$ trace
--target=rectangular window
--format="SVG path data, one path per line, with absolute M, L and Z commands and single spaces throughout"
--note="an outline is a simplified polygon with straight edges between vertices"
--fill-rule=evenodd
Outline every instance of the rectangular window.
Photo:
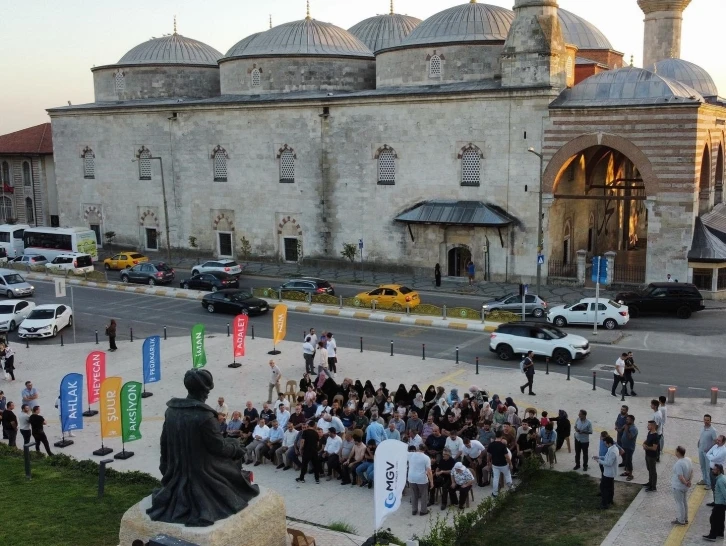
M 217 232 L 218 240 L 218 251 L 219 257 L 232 257 L 233 253 L 232 248 L 232 234 L 228 232 Z
M 693 269 L 693 283 L 698 289 L 702 290 L 711 291 L 712 289 L 713 269 Z
M 146 150 L 139 155 L 139 176 L 140 180 L 151 180 L 152 176 L 151 163 L 151 156 L 150 151 Z
M 227 164 L 226 153 L 223 151 L 216 151 L 213 157 L 214 182 L 227 182 L 228 178 Z
M 84 156 L 83 160 L 84 174 L 84 179 L 95 179 L 95 159 L 92 153 L 88 152 Z
M 285 261 L 292 262 L 298 262 L 298 238 L 284 238 L 284 257 Z
M 146 250 L 158 250 L 158 243 L 157 230 L 154 228 L 146 228 L 145 230 L 146 246 Z
M 295 179 L 295 167 L 294 162 L 295 160 L 293 152 L 289 150 L 285 150 L 280 155 L 280 183 L 294 183 Z

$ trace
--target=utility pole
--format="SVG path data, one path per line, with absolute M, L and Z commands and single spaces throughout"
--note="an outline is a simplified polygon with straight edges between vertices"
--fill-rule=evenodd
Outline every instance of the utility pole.
M 543 251 L 543 178 L 543 155 L 535 151 L 531 146 L 528 150 L 528 152 L 532 153 L 538 157 L 540 162 L 539 175 L 538 213 L 537 234 L 537 270 L 536 277 L 537 295 L 541 295 L 541 273 L 542 265 L 540 257 Z

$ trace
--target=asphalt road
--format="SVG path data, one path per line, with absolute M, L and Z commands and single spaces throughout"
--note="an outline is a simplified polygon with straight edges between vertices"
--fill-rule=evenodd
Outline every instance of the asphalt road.
M 424 343 L 426 358 L 454 359 L 458 346 L 460 361 L 474 365 L 478 356 L 482 377 L 482 384 L 486 385 L 486 370 L 487 366 L 517 368 L 518 361 L 501 362 L 488 350 L 489 334 L 401 325 L 328 316 L 290 313 L 288 319 L 287 340 L 302 339 L 303 332 L 311 327 L 333 332 L 341 351 L 341 364 L 344 371 L 345 350 L 359 351 L 362 337 L 364 351 L 379 351 L 390 355 L 392 341 L 394 354 L 421 355 Z M 200 303 L 170 298 L 78 287 L 73 287 L 75 338 L 78 342 L 92 342 L 98 329 L 100 342 L 104 345 L 103 329 L 110 318 L 115 318 L 119 326 L 118 344 L 129 342 L 131 328 L 136 342 L 149 335 L 162 335 L 165 325 L 169 336 L 188 335 L 192 326 L 197 323 L 205 323 L 208 335 L 225 335 L 232 315 L 208 314 Z M 721 358 L 680 355 L 650 350 L 636 352 L 636 362 L 643 373 L 636 375 L 638 395 L 645 396 L 662 395 L 668 385 L 678 386 L 678 396 L 707 397 L 709 387 L 716 386 L 726 390 L 726 381 L 723 377 Z M 571 374 L 591 382 L 593 369 L 597 371 L 599 386 L 609 386 L 612 380 L 611 366 L 624 348 L 619 346 L 593 345 L 592 354 L 587 360 L 573 363 Z M 36 304 L 64 301 L 71 305 L 71 290 L 65 299 L 55 299 L 53 285 L 41 282 L 36 284 Z M 271 315 L 249 318 L 256 337 L 271 339 Z M 73 330 L 65 329 L 62 333 L 65 344 L 73 341 Z M 60 344 L 60 338 L 34 341 L 30 344 Z M 567 370 L 551 366 L 550 373 L 564 374 Z M 537 361 L 538 373 L 544 373 L 545 363 Z M 24 343 L 13 333 L 10 337 L 11 342 Z M 391 365 L 395 365 L 395 357 L 384 357 L 383 364 L 389 358 Z

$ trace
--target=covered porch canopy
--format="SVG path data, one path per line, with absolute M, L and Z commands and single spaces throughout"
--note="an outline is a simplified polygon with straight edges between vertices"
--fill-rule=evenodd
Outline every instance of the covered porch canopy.
M 480 201 L 431 200 L 418 203 L 398 216 L 393 220 L 407 224 L 412 241 L 415 241 L 411 226 L 413 224 L 478 227 L 489 227 L 498 228 L 500 240 L 503 248 L 504 244 L 500 228 L 519 223 L 517 219 L 510 215 L 499 206 L 484 203 Z

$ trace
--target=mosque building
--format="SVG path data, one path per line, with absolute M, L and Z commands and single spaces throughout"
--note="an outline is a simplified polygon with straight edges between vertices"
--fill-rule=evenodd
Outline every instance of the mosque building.
M 723 202 L 723 159 L 726 106 L 708 73 L 680 57 L 682 15 L 691 0 L 636 0 L 645 14 L 644 69 L 631 66 L 594 25 L 559 7 L 557 0 L 514 0 L 514 11 L 472 0 L 421 20 L 393 12 L 371 17 L 346 30 L 308 16 L 244 38 L 224 54 L 202 43 L 175 33 L 137 45 L 114 64 L 92 68 L 96 102 L 50 109 L 61 225 L 88 225 L 101 232 L 114 231 L 118 243 L 153 251 L 169 247 L 189 248 L 192 237 L 200 249 L 233 259 L 243 253 L 294 262 L 304 259 L 340 259 L 343 244 L 364 242 L 364 260 L 385 267 L 407 266 L 431 271 L 440 262 L 444 275 L 460 276 L 471 259 L 481 280 L 520 282 L 583 282 L 591 256 L 608 254 L 615 283 L 641 283 L 674 278 L 696 282 L 707 294 L 726 293 L 726 212 Z

